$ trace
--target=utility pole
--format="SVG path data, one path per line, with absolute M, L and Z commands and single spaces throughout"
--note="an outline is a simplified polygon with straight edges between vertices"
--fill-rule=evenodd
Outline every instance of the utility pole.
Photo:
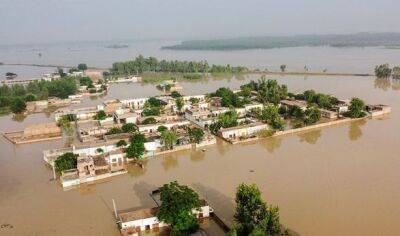
M 116 209 L 116 205 L 114 199 L 112 199 L 113 205 L 114 210 L 115 218 L 118 219 L 117 210 Z
M 53 172 L 53 179 L 55 182 L 56 178 L 56 173 L 55 168 L 55 164 L 54 162 L 52 166 Z

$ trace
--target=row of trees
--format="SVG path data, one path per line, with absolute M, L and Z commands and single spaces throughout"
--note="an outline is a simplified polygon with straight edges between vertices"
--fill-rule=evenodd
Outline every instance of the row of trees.
M 396 79 L 400 79 L 400 66 L 396 66 L 392 68 L 391 68 L 389 64 L 385 63 L 387 64 L 377 65 L 375 68 L 375 73 L 376 77 L 381 78 L 388 78 L 391 76 Z
M 34 81 L 24 86 L 25 85 L 16 84 L 11 86 L 5 85 L 0 86 L 0 108 L 10 108 L 12 112 L 17 113 L 23 112 L 26 107 L 25 103 L 31 101 L 47 99 L 49 97 L 67 98 L 68 96 L 77 93 L 77 86 L 76 82 L 74 78 L 67 77 L 59 80 L 49 81 Z
M 234 214 L 235 225 L 228 235 L 234 236 L 238 235 L 243 236 L 251 235 L 256 236 L 272 235 L 276 236 L 283 235 L 288 235 L 288 232 L 282 230 L 280 223 L 278 207 L 267 204 L 261 197 L 261 192 L 255 184 L 250 185 L 242 184 L 238 186 L 235 199 L 236 205 L 235 216 Z M 196 232 L 199 227 L 199 223 L 193 210 L 200 210 L 201 206 L 201 202 L 199 196 L 194 190 L 187 186 L 179 184 L 175 181 L 164 185 L 160 189 L 160 196 L 161 204 L 158 210 L 157 215 L 158 219 L 170 225 L 171 229 L 170 235 L 185 235 Z
M 153 57 L 144 58 L 141 54 L 133 60 L 124 62 L 117 62 L 113 64 L 111 71 L 112 75 L 131 75 L 139 73 L 148 72 L 162 72 L 185 73 L 227 73 L 225 72 L 234 73 L 238 73 L 247 71 L 248 69 L 244 67 L 233 67 L 229 65 L 224 66 L 218 65 L 214 65 L 210 66 L 207 61 L 173 61 L 159 60 Z

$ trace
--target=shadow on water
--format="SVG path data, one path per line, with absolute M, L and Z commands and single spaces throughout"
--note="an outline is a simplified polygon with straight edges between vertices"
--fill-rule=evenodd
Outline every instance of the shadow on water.
M 348 136 L 351 141 L 355 141 L 362 137 L 362 131 L 361 127 L 366 124 L 367 121 L 365 120 L 358 120 L 360 121 L 351 122 L 349 126 L 348 135 Z
M 300 142 L 305 142 L 312 145 L 316 144 L 319 139 L 321 136 L 321 130 L 314 130 L 307 132 L 303 133 L 299 133 L 297 136 L 300 138 Z
M 171 155 L 166 155 L 161 158 L 163 158 L 162 165 L 164 169 L 164 170 L 168 170 L 173 168 L 177 168 L 178 166 L 178 158 L 177 154 L 169 154 Z

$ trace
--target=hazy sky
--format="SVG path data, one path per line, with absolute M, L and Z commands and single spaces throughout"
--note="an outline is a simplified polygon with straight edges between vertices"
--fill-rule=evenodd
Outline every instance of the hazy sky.
M 28 43 L 93 40 L 136 39 L 159 38 L 187 39 L 196 38 L 212 38 L 265 35 L 286 35 L 315 33 L 319 34 L 326 33 L 383 32 L 400 32 L 400 15 L 398 11 L 400 7 L 400 0 L 0 0 L 0 44 Z

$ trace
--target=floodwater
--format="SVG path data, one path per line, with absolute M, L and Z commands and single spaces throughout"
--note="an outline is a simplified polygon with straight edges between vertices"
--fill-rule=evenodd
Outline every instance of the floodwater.
M 141 54 L 147 57 L 153 56 L 159 59 L 178 60 L 206 60 L 211 64 L 223 64 L 240 65 L 265 70 L 278 71 L 281 64 L 286 64 L 288 71 L 303 71 L 305 64 L 311 71 L 320 72 L 326 69 L 329 72 L 372 73 L 376 65 L 384 63 L 395 65 L 399 64 L 399 50 L 380 47 L 354 48 L 310 47 L 283 48 L 256 50 L 222 51 L 183 51 L 161 50 L 161 46 L 172 45 L 180 42 L 172 41 L 116 41 L 112 42 L 85 42 L 33 45 L 18 45 L 0 46 L 0 62 L 7 63 L 18 63 L 75 66 L 80 63 L 86 63 L 90 66 L 111 68 L 112 62 L 129 60 Z M 4 78 L 6 72 L 13 72 L 19 75 L 16 79 L 28 79 L 33 77 L 37 78 L 43 73 L 53 72 L 55 68 L 19 66 L 10 66 L 2 65 L 0 69 L 0 80 Z M 105 47 L 114 44 L 127 44 L 129 48 L 111 49 Z
M 118 210 L 135 209 L 155 206 L 148 194 L 153 189 L 173 180 L 190 185 L 214 207 L 217 214 L 228 223 L 232 223 L 235 189 L 242 182 L 255 183 L 259 186 L 266 201 L 279 207 L 282 224 L 302 235 L 400 235 L 398 220 L 400 216 L 400 131 L 400 97 L 399 82 L 388 80 L 378 80 L 372 77 L 274 77 L 277 81 L 288 85 L 290 91 L 300 91 L 312 89 L 346 98 L 357 96 L 368 102 L 392 105 L 392 113 L 386 117 L 330 127 L 299 134 L 267 139 L 246 144 L 234 145 L 219 141 L 217 145 L 207 147 L 205 151 L 185 151 L 149 159 L 144 170 L 131 167 L 128 174 L 94 184 L 84 186 L 64 192 L 58 183 L 51 181 L 52 171 L 43 164 L 42 150 L 64 146 L 68 141 L 62 140 L 14 146 L 1 137 L 0 142 L 0 225 L 0 235 L 119 235 L 113 220 L 112 199 L 116 201 Z M 102 99 L 109 99 L 119 97 L 134 97 L 149 96 L 160 93 L 153 85 L 132 84 L 128 85 L 112 85 L 108 95 L 100 99 L 85 101 L 81 106 L 96 104 Z M 241 79 L 213 80 L 198 82 L 182 82 L 185 94 L 196 94 L 213 91 L 222 85 L 235 88 L 255 77 L 250 76 Z M 35 114 L 22 119 L 14 119 L 10 116 L 0 117 L 0 132 L 21 129 L 28 124 L 50 121 L 53 117 L 42 114 Z

